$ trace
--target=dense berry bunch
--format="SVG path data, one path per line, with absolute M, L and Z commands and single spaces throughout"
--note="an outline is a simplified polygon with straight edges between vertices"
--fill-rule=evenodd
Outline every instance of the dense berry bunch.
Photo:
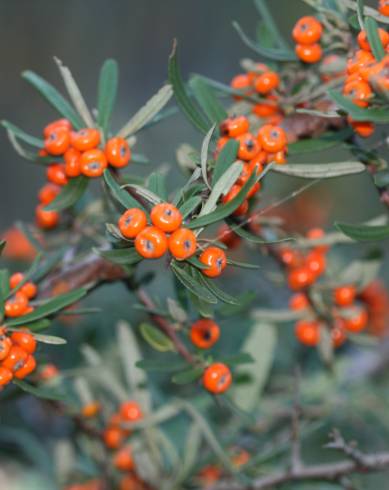
M 12 318 L 16 318 L 30 313 L 35 309 L 29 303 L 30 300 L 34 298 L 37 294 L 38 289 L 35 283 L 31 281 L 26 281 L 24 275 L 21 273 L 15 273 L 10 278 L 9 285 L 11 293 L 15 290 L 10 299 L 5 302 L 4 311 L 5 317 Z
M 66 119 L 59 119 L 47 125 L 43 130 L 44 142 L 44 148 L 39 152 L 40 156 L 51 156 L 63 160 L 48 165 L 47 176 L 48 183 L 40 191 L 38 196 L 40 203 L 36 209 L 36 220 L 39 227 L 45 229 L 55 228 L 59 221 L 59 213 L 55 211 L 45 210 L 45 206 L 51 203 L 58 195 L 62 186 L 66 185 L 71 179 L 81 176 L 92 178 L 101 177 L 106 167 L 121 168 L 127 166 L 131 158 L 131 152 L 128 142 L 124 138 L 116 137 L 111 138 L 104 144 L 100 130 L 96 128 L 84 128 L 74 132 L 70 122 Z

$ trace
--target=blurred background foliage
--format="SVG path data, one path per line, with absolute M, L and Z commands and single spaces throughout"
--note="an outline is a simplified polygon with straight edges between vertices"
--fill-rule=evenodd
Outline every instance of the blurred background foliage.
M 0 57 L 3 69 L 0 78 L 1 115 L 31 133 L 39 135 L 40 129 L 56 115 L 19 76 L 24 69 L 32 69 L 57 86 L 62 86 L 53 57 L 57 56 L 71 69 L 90 105 L 94 105 L 98 72 L 104 58 L 115 57 L 121 68 L 119 94 L 113 124 L 119 128 L 166 80 L 167 60 L 175 36 L 179 41 L 181 67 L 184 74 L 199 73 L 227 83 L 239 70 L 239 59 L 253 55 L 241 42 L 231 27 L 231 21 L 237 19 L 247 32 L 254 32 L 258 16 L 251 0 L 141 1 L 125 0 L 0 0 Z M 31 397 L 23 397 L 0 402 L 0 490 L 32 489 L 49 490 L 57 488 L 53 482 L 53 459 L 71 462 L 86 471 L 90 462 L 68 458 L 66 438 L 71 434 L 72 426 L 68 419 L 50 415 L 41 402 Z M 356 388 L 337 385 L 335 380 L 322 373 L 315 352 L 301 356 L 313 375 L 305 387 L 306 392 L 331 393 L 331 397 L 339 397 L 343 408 L 309 429 L 305 443 L 307 461 L 325 460 L 329 452 L 321 449 L 329 430 L 335 425 L 343 430 L 346 438 L 358 436 L 362 448 L 378 450 L 388 448 L 389 434 L 387 389 L 383 380 Z M 311 189 L 311 202 L 303 200 L 285 207 L 308 222 L 318 217 L 325 228 L 335 220 L 362 221 L 383 212 L 368 174 L 332 180 Z M 17 157 L 7 140 L 5 131 L 0 131 L 0 229 L 5 229 L 17 219 L 31 220 L 38 190 L 44 181 L 43 170 Z M 88 304 L 101 306 L 105 313 L 84 318 L 76 326 L 59 324 L 51 331 L 67 337 L 72 346 L 89 342 L 108 354 L 114 347 L 114 327 L 119 319 L 126 318 L 135 326 L 142 313 L 130 307 L 133 300 L 122 286 L 106 286 L 88 298 Z M 181 180 L 174 163 L 177 144 L 188 142 L 199 148 L 201 140 L 182 115 L 178 114 L 145 132 L 139 138 L 136 149 L 150 158 L 153 169 L 164 162 L 171 163 L 171 188 Z M 261 305 L 285 307 L 288 295 L 283 287 L 270 286 L 267 274 L 272 272 L 273 265 L 267 259 L 250 257 L 264 265 L 262 271 L 248 274 L 242 282 L 232 284 L 231 292 L 252 288 L 257 292 Z M 277 374 L 281 377 L 288 373 L 296 357 L 302 353 L 293 338 L 293 329 L 282 325 L 276 352 Z M 299 0 L 268 0 L 282 32 L 289 32 L 297 19 L 310 10 Z M 226 316 L 221 321 L 224 333 L 218 350 L 234 352 L 249 327 L 244 320 Z M 80 363 L 80 353 L 75 349 L 45 345 L 38 355 L 40 362 L 47 360 L 68 368 Z M 301 181 L 272 176 L 268 179 L 263 200 L 264 204 L 273 202 L 301 185 Z M 356 477 L 360 489 L 387 489 L 387 474 Z M 346 262 L 367 250 L 367 245 L 353 248 L 344 247 L 333 257 L 336 263 Z M 336 161 L 348 156 L 337 149 L 320 155 L 304 154 L 304 161 Z M 169 394 L 169 381 L 158 375 L 155 397 L 161 401 Z M 165 430 L 180 445 L 183 421 L 179 419 Z M 307 485 L 297 484 L 287 488 L 331 490 L 340 486 L 327 484 Z M 166 275 L 159 274 L 153 284 L 154 293 L 166 285 Z M 251 443 L 261 447 L 267 443 L 268 436 L 257 433 Z M 313 217 L 305 212 L 313 200 L 316 213 Z M 133 172 L 146 173 L 150 167 L 137 166 Z M 193 394 L 193 390 L 185 387 L 179 390 L 180 395 Z M 238 259 L 252 253 L 249 248 L 243 248 Z M 225 275 L 226 284 L 232 283 L 233 271 Z M 268 386 L 269 393 L 278 393 L 279 386 Z M 354 357 L 358 357 L 358 348 L 352 347 Z M 381 128 L 375 138 L 382 138 Z M 387 277 L 387 266 L 382 274 Z

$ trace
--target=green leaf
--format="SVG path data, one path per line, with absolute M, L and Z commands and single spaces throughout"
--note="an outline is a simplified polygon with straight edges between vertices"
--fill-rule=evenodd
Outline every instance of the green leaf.
M 31 384 L 21 380 L 14 379 L 12 382 L 24 391 L 39 398 L 47 399 L 52 400 L 63 401 L 66 399 L 64 394 L 54 392 L 54 391 L 36 387 Z
M 235 305 L 239 305 L 239 300 L 217 287 L 214 281 L 206 277 L 200 272 L 198 270 L 194 269 L 192 273 L 194 278 L 198 280 L 198 282 L 203 284 L 214 296 L 224 303 Z
M 138 253 L 135 248 L 122 248 L 120 249 L 104 250 L 94 249 L 94 251 L 107 260 L 113 263 L 120 265 L 130 265 L 135 264 L 139 262 L 143 259 Z
M 367 168 L 363 164 L 357 161 L 345 161 L 347 162 L 342 162 L 322 164 L 298 164 L 276 165 L 271 169 L 273 172 L 280 173 L 285 175 L 309 179 L 320 179 L 331 178 L 363 172 Z
M 12 133 L 19 139 L 29 144 L 30 145 L 35 147 L 41 149 L 43 148 L 44 144 L 43 140 L 30 135 L 10 122 L 5 120 L 1 121 L 2 126 Z
M 281 47 L 285 49 L 289 49 L 288 45 L 284 39 L 281 32 L 276 23 L 266 3 L 266 0 L 254 0 L 254 4 L 263 20 L 263 24 L 267 27 L 268 31 L 272 34 L 276 43 Z
M 4 240 L 0 240 L 0 256 L 1 256 L 4 249 L 6 245 L 6 241 Z
M 34 86 L 41 95 L 61 114 L 71 122 L 75 129 L 81 129 L 84 125 L 82 120 L 78 114 L 64 97 L 50 84 L 38 75 L 31 71 L 24 71 L 21 76 L 26 80 L 33 86 Z
M 364 30 L 365 28 L 363 18 L 364 20 L 364 15 L 363 10 L 364 6 L 363 5 L 363 0 L 357 0 L 356 4 L 357 10 L 357 17 L 358 23 L 360 30 Z
M 74 205 L 81 198 L 85 191 L 89 183 L 89 179 L 84 176 L 79 176 L 69 180 L 68 184 L 62 187 L 61 192 L 57 196 L 50 204 L 46 205 L 44 209 L 47 211 L 60 211 L 68 208 Z
M 217 299 L 208 289 L 204 287 L 197 281 L 187 272 L 188 268 L 186 269 L 180 266 L 175 261 L 171 261 L 171 268 L 174 274 L 179 281 L 190 291 L 196 296 L 202 300 L 208 303 L 215 304 L 217 303 Z M 193 269 L 191 266 L 189 270 Z
M 385 55 L 385 50 L 380 39 L 378 32 L 378 26 L 376 20 L 371 17 L 365 17 L 365 28 L 369 44 L 373 54 L 377 61 L 381 61 Z
M 220 178 L 232 164 L 236 161 L 239 144 L 237 140 L 231 138 L 224 146 L 218 156 L 213 173 L 212 182 L 213 187 Z
M 182 385 L 191 383 L 195 381 L 201 377 L 203 373 L 204 369 L 202 367 L 198 367 L 196 368 L 192 368 L 181 372 L 176 374 L 172 377 L 172 382 L 179 385 Z
M 87 289 L 83 288 L 80 288 L 73 291 L 54 297 L 36 308 L 32 313 L 16 318 L 8 319 L 6 324 L 11 327 L 13 326 L 24 325 L 34 322 L 43 318 L 48 317 L 74 303 L 78 301 L 87 294 Z
M 152 325 L 146 323 L 142 323 L 139 328 L 143 338 L 148 344 L 156 350 L 162 352 L 175 351 L 175 347 L 171 339 L 158 329 Z
M 389 172 L 388 170 L 384 170 L 376 173 L 373 176 L 375 185 L 378 187 L 382 188 L 388 186 L 389 186 Z
M 205 215 L 199 217 L 190 222 L 187 226 L 189 228 L 199 228 L 207 225 L 224 219 L 232 214 L 244 201 L 247 197 L 247 193 L 259 178 L 254 171 L 253 173 L 245 184 L 241 189 L 237 195 L 230 201 L 228 203 L 219 205 L 216 210 Z
M 270 241 L 265 240 L 261 237 L 257 236 L 253 234 L 247 230 L 241 225 L 230 218 L 225 220 L 231 230 L 232 231 L 239 236 L 247 240 L 255 243 L 264 244 L 269 244 L 280 243 L 288 241 L 293 241 L 295 238 L 291 237 Z
M 200 77 L 195 75 L 190 79 L 189 85 L 192 90 L 195 97 L 201 107 L 209 119 L 212 124 L 220 123 L 229 116 L 228 115 L 227 112 L 217 98 L 214 92 L 210 86 Z
M 153 172 L 148 178 L 147 182 L 147 186 L 149 190 L 155 194 L 164 201 L 167 201 L 168 195 L 166 185 L 166 175 L 157 172 Z
M 379 225 L 375 226 L 362 224 L 353 225 L 353 224 L 342 223 L 336 222 L 335 227 L 340 231 L 350 238 L 356 241 L 370 241 L 383 240 L 389 237 L 389 225 Z
M 119 137 L 127 138 L 136 133 L 146 126 L 150 122 L 151 122 L 170 100 L 173 94 L 172 86 L 168 84 L 160 89 L 126 124 L 118 133 Z
M 31 278 L 34 282 L 38 282 L 47 275 L 47 273 L 51 271 L 59 262 L 63 257 L 68 248 L 67 248 L 66 244 L 64 247 L 60 248 L 54 252 L 50 254 L 45 255 L 45 259 L 40 263 L 38 268 L 32 273 Z
M 323 133 L 320 137 L 316 138 L 311 138 L 303 139 L 294 143 L 288 144 L 288 154 L 293 155 L 297 154 L 321 151 L 326 150 L 340 144 L 349 137 L 353 134 L 352 128 L 348 127 L 343 130 L 338 131 L 334 132 Z
M 246 269 L 259 269 L 260 267 L 260 266 L 256 264 L 252 264 L 243 262 L 237 261 L 231 259 L 227 259 L 227 264 L 233 266 Z
M 45 318 L 33 322 L 29 324 L 24 324 L 24 322 L 22 328 L 26 327 L 32 332 L 38 332 L 46 329 L 51 325 L 51 321 Z
M 237 32 L 241 39 L 246 45 L 257 53 L 266 58 L 271 60 L 282 61 L 297 61 L 297 57 L 293 51 L 289 49 L 281 49 L 267 48 L 260 45 L 248 37 L 237 22 L 233 22 L 233 26 Z
M 98 111 L 97 122 L 105 134 L 107 133 L 109 124 L 117 94 L 119 70 L 117 62 L 113 59 L 107 59 L 104 63 L 100 71 L 98 86 L 97 109 Z
M 179 208 L 184 220 L 187 217 L 201 204 L 202 200 L 200 196 L 193 196 L 186 200 L 185 200 L 181 206 Z
M 67 344 L 67 340 L 61 337 L 50 335 L 34 334 L 35 339 L 40 342 L 52 345 L 62 345 Z
M 342 109 L 350 115 L 354 120 L 359 121 L 370 121 L 378 123 L 389 123 L 389 112 L 387 107 L 382 107 L 374 109 L 372 108 L 362 108 L 356 105 L 348 98 L 344 96 L 340 93 L 333 90 L 329 90 L 328 93 L 329 97 Z
M 104 179 L 111 192 L 113 196 L 124 208 L 128 209 L 133 208 L 137 208 L 144 209 L 142 205 L 127 192 L 126 190 L 122 189 L 115 179 L 112 174 L 109 170 L 105 170 L 104 175 Z
M 165 359 L 165 361 L 161 361 L 149 360 L 142 359 L 142 360 L 136 362 L 136 366 L 139 368 L 149 372 L 170 372 L 177 371 L 186 367 L 188 365 L 182 361 L 172 362 L 170 360 L 168 364 Z
M 255 358 L 250 353 L 246 352 L 241 352 L 239 353 L 234 355 L 223 357 L 219 359 L 220 361 L 225 363 L 231 367 L 236 365 L 247 364 L 251 364 L 255 362 Z
M 203 180 L 206 185 L 210 190 L 210 186 L 208 180 L 208 157 L 209 145 L 213 134 L 215 129 L 215 125 L 213 125 L 208 132 L 205 137 L 202 144 L 201 153 L 201 169 Z
M 174 41 L 172 53 L 169 58 L 168 73 L 169 82 L 171 83 L 178 105 L 191 123 L 201 132 L 205 134 L 208 132 L 210 126 L 205 120 L 202 114 L 201 114 L 188 95 L 180 73 L 177 58 L 177 42 Z
M 256 361 L 240 371 L 241 372 L 249 375 L 253 382 L 245 385 L 236 385 L 233 394 L 233 398 L 236 404 L 242 409 L 250 412 L 256 408 L 268 377 L 273 361 L 276 344 L 276 330 L 273 325 L 262 322 L 259 322 L 252 327 L 251 332 L 246 339 L 242 347 L 242 351 L 250 355 Z

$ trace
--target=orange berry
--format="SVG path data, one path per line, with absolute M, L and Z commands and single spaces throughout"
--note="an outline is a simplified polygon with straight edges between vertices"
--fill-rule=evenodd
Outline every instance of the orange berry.
M 250 460 L 250 455 L 247 451 L 242 449 L 243 450 L 239 450 L 239 452 L 232 457 L 232 462 L 234 466 L 239 468 L 247 464 Z
M 232 200 L 238 195 L 242 188 L 242 186 L 236 184 L 235 186 L 234 184 L 226 195 L 222 196 L 222 203 L 225 204 Z M 238 216 L 239 216 L 243 215 L 247 213 L 249 207 L 247 199 L 243 201 L 243 202 L 233 213 L 233 215 Z
M 211 246 L 204 250 L 201 254 L 199 258 L 200 262 L 209 267 L 206 269 L 202 269 L 201 272 L 205 275 L 209 277 L 216 277 L 220 275 L 226 267 L 227 261 L 226 255 L 224 251 L 217 247 Z
M 371 52 L 362 49 L 356 51 L 352 57 L 348 59 L 347 64 L 347 74 L 359 74 L 361 70 L 375 62 L 375 59 Z
M 165 232 L 172 232 L 176 230 L 181 226 L 182 222 L 182 215 L 180 211 L 173 205 L 169 203 L 161 203 L 156 205 L 155 205 L 151 211 L 150 216 L 152 222 L 156 227 Z
M 320 252 L 316 251 L 312 251 L 307 255 L 306 260 L 306 265 L 311 271 L 314 274 L 315 278 L 319 276 L 325 271 L 326 265 L 326 260 L 325 255 Z
M 46 364 L 46 365 L 42 367 L 39 373 L 39 375 L 40 379 L 46 381 L 54 378 L 59 375 L 59 371 L 57 367 L 53 364 Z
M 379 9 L 380 14 L 385 16 L 389 16 L 389 0 L 379 0 L 378 11 Z
M 259 144 L 255 137 L 250 133 L 247 132 L 236 137 L 236 139 L 239 143 L 238 153 L 237 155 L 239 159 L 244 160 L 252 160 L 261 149 Z
M 214 394 L 219 394 L 223 393 L 228 390 L 230 386 L 232 381 L 232 377 L 231 372 L 227 365 L 220 363 L 214 363 L 205 369 L 203 376 L 203 384 L 206 390 Z
M 150 259 L 154 259 L 162 257 L 168 249 L 168 240 L 164 232 L 158 228 L 151 226 L 145 228 L 136 236 L 135 241 L 135 247 L 137 251 L 142 257 Z
M 345 319 L 344 323 L 345 329 L 349 331 L 354 333 L 358 333 L 362 331 L 367 326 L 368 320 L 368 314 L 365 308 L 360 308 L 358 312 L 352 316 L 348 318 Z
M 131 153 L 130 148 L 127 141 L 120 137 L 115 137 L 108 140 L 105 147 L 105 154 L 107 158 L 108 163 L 112 166 L 117 168 L 121 168 L 126 166 L 129 162 L 131 157 Z
M 351 125 L 353 129 L 360 137 L 367 138 L 371 136 L 374 132 L 375 130 L 375 126 L 372 122 L 368 121 L 355 121 L 348 117 L 348 121 Z
M 198 477 L 201 481 L 202 485 L 206 488 L 217 482 L 217 481 L 221 479 L 222 475 L 222 470 L 219 466 L 213 465 L 208 465 L 201 469 L 199 473 Z
M 93 128 L 85 128 L 75 132 L 70 132 L 70 142 L 72 146 L 77 150 L 82 152 L 96 148 L 100 142 L 100 133 L 97 129 Z
M 96 416 L 100 411 L 101 410 L 101 406 L 99 402 L 95 401 L 88 403 L 82 407 L 81 412 L 82 416 L 86 418 L 92 418 Z
M 81 152 L 76 149 L 71 147 L 64 153 L 65 171 L 66 176 L 72 178 L 79 176 L 81 172 L 80 166 Z
M 296 311 L 308 308 L 310 305 L 309 301 L 307 297 L 304 293 L 295 293 L 290 299 L 289 304 L 289 308 L 295 311 Z
M 141 409 L 139 405 L 136 401 L 125 401 L 127 402 L 123 402 L 120 406 L 120 415 L 123 421 L 127 421 L 134 422 L 138 421 L 143 418 L 143 415 Z
M 176 259 L 183 260 L 188 258 L 192 256 L 196 251 L 197 244 L 197 240 L 196 236 L 190 229 L 184 228 L 179 228 L 169 237 L 168 242 L 169 249 L 171 253 Z
M 267 94 L 278 87 L 280 83 L 279 77 L 277 73 L 269 71 L 260 75 L 256 78 L 254 86 L 256 91 L 261 94 Z
M 262 126 L 258 132 L 258 139 L 261 145 L 264 150 L 271 153 L 275 153 L 279 151 L 284 150 L 287 144 L 287 139 L 285 131 L 281 127 L 268 124 Z
M 290 268 L 294 268 L 300 266 L 302 263 L 302 257 L 301 253 L 289 247 L 282 247 L 279 254 L 281 260 L 284 265 Z
M 339 348 L 340 346 L 344 344 L 347 339 L 347 337 L 343 327 L 344 323 L 345 322 L 339 322 L 337 321 L 331 330 L 331 335 L 332 343 L 335 348 Z
M 310 16 L 304 16 L 298 20 L 294 27 L 292 31 L 292 36 L 295 42 L 299 44 L 306 45 L 310 45 L 317 42 L 321 38 L 322 32 L 322 26 L 320 22 L 314 17 Z
M 147 226 L 147 218 L 146 213 L 142 210 L 138 208 L 131 208 L 124 212 L 120 218 L 119 217 L 118 226 L 121 233 L 124 237 L 129 239 L 134 238 Z
M 8 356 L 2 361 L 2 366 L 8 369 L 13 372 L 17 371 L 23 367 L 29 355 L 24 349 L 17 345 L 13 345 L 10 350 Z
M 46 183 L 40 190 L 38 196 L 39 201 L 43 204 L 46 205 L 50 203 L 57 197 L 61 190 L 59 186 L 55 184 L 51 183 Z
M 114 467 L 120 471 L 132 471 L 134 468 L 134 460 L 133 460 L 131 448 L 127 446 L 118 451 L 114 456 L 113 461 Z
M 0 340 L 0 361 L 4 360 L 7 357 L 12 346 L 12 342 L 10 338 L 6 336 L 2 336 L 2 337 Z
M 322 55 L 322 49 L 319 44 L 315 44 L 307 45 L 297 44 L 295 48 L 296 54 L 300 60 L 306 63 L 312 64 L 317 62 L 321 59 Z
M 248 90 L 251 86 L 250 77 L 246 74 L 239 74 L 232 79 L 230 83 L 231 88 L 242 91 L 247 93 L 247 88 Z M 235 95 L 233 99 L 238 100 L 242 99 L 242 97 Z
M 279 109 L 277 102 L 277 95 L 271 94 L 265 97 L 268 102 L 260 102 L 252 106 L 252 112 L 259 117 L 264 118 L 272 116 L 278 113 Z
M 358 34 L 357 39 L 358 43 L 362 50 L 371 51 L 370 45 L 367 36 L 366 32 L 363 30 Z M 389 44 L 389 33 L 387 33 L 384 29 L 380 28 L 378 30 L 378 34 L 381 42 L 384 48 Z
M 267 153 L 264 151 L 260 151 L 255 157 L 248 162 L 248 164 L 253 171 L 255 168 L 258 176 L 263 171 L 263 167 L 267 160 Z
M 27 353 L 32 354 L 35 352 L 37 343 L 36 340 L 32 334 L 21 330 L 22 331 L 16 331 L 12 333 L 11 338 L 12 342 L 20 347 L 27 352 Z
M 233 249 L 240 245 L 241 239 L 227 224 L 222 224 L 219 228 L 217 236 L 217 240 L 222 243 L 226 245 L 228 248 Z
M 58 224 L 59 220 L 59 213 L 55 211 L 47 211 L 43 209 L 45 205 L 41 204 L 36 207 L 36 222 L 38 227 L 44 229 L 49 229 L 53 228 Z
M 23 365 L 23 366 L 16 370 L 14 374 L 16 378 L 20 379 L 24 379 L 26 377 L 34 371 L 36 367 L 36 362 L 35 358 L 31 355 L 28 355 L 28 356 Z
M 33 299 L 37 294 L 38 289 L 37 288 L 36 283 L 35 285 L 32 281 L 28 281 L 20 288 L 20 292 L 24 294 L 29 299 Z
M 52 164 L 48 166 L 46 174 L 49 181 L 60 186 L 67 185 L 68 181 L 65 171 L 65 165 L 63 164 Z
M 306 233 L 306 237 L 310 240 L 319 240 L 325 237 L 325 233 L 323 229 L 319 228 L 312 228 Z M 314 247 L 314 250 L 318 252 L 324 253 L 328 251 L 330 247 L 327 245 L 319 245 Z
M 320 339 L 320 324 L 316 321 L 312 321 L 302 320 L 297 322 L 295 326 L 295 334 L 298 340 L 303 344 L 309 346 L 315 346 L 319 343 Z
M 348 285 L 350 286 L 345 286 L 337 287 L 334 291 L 334 302 L 339 306 L 345 307 L 348 306 L 352 305 L 355 299 L 356 295 L 356 290 L 354 286 Z
M 370 86 L 367 82 L 362 80 L 358 81 L 349 82 L 344 86 L 343 93 L 347 97 L 351 98 L 352 102 L 360 107 L 367 107 L 370 98 L 372 97 L 373 93 Z
M 12 274 L 9 279 L 9 285 L 10 289 L 13 289 L 17 287 L 24 279 L 24 274 L 20 272 L 19 272 Z
M 267 163 L 273 162 L 279 165 L 282 165 L 286 163 L 287 162 L 284 149 L 275 153 L 269 153 L 267 157 Z
M 190 336 L 191 342 L 197 347 L 201 349 L 208 349 L 212 347 L 218 340 L 220 336 L 220 328 L 213 320 L 209 319 L 201 319 L 191 324 Z
M 5 249 L 3 251 L 3 257 L 12 260 L 31 261 L 35 258 L 36 254 L 36 250 L 29 241 L 26 237 L 19 229 L 15 227 L 11 227 L 2 234 L 2 238 L 6 243 Z
M 303 266 L 297 268 L 290 271 L 288 277 L 288 283 L 289 287 L 293 290 L 297 290 L 304 289 L 310 285 L 314 282 L 315 277 L 311 270 L 307 266 Z
M 220 125 L 220 134 L 230 138 L 234 138 L 240 135 L 248 132 L 249 128 L 249 122 L 246 116 L 240 115 L 242 116 L 232 116 L 223 121 Z
M 106 446 L 110 449 L 115 449 L 119 448 L 123 441 L 124 435 L 124 433 L 120 428 L 116 427 L 108 427 L 103 433 L 103 440 Z
M 82 153 L 80 160 L 80 169 L 82 174 L 88 177 L 94 178 L 102 175 L 104 171 L 107 167 L 107 161 L 104 152 L 99 149 L 91 149 Z
M 21 316 L 25 314 L 27 310 L 28 306 L 28 298 L 22 293 L 19 290 L 14 296 L 14 297 L 10 299 L 5 302 L 4 311 L 5 309 L 5 315 L 12 318 Z
M 13 378 L 13 374 L 11 370 L 8 369 L 3 366 L 0 366 L 0 386 L 4 386 L 11 382 Z
M 69 129 L 62 127 L 58 127 L 50 132 L 44 141 L 44 145 L 45 149 L 49 154 L 57 156 L 64 154 L 68 148 L 70 144 L 70 138 Z
M 55 130 L 59 128 L 69 131 L 73 128 L 69 120 L 63 118 L 58 120 L 54 121 L 46 126 L 43 131 L 43 134 L 45 138 L 49 137 L 53 130 Z

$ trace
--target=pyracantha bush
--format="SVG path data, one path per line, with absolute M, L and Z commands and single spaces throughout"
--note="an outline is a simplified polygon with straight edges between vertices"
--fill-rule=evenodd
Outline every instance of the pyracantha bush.
M 375 9 L 351 0 L 305 0 L 313 14 L 299 18 L 288 36 L 281 35 L 263 0 L 254 1 L 260 15 L 256 39 L 251 39 L 236 22 L 234 28 L 256 57 L 241 61 L 241 71 L 227 84 L 197 74 L 184 82 L 179 68 L 175 41 L 168 65 L 168 82 L 119 130 L 111 122 L 118 85 L 118 66 L 114 60 L 106 60 L 99 75 L 96 108 L 89 109 L 69 69 L 56 59 L 69 99 L 32 71 L 22 75 L 59 113 L 33 136 L 7 121 L 2 122 L 17 153 L 40 167 L 46 181 L 38 193 L 34 224 L 21 224 L 7 231 L 1 246 L 6 265 L 0 272 L 0 377 L 2 407 L 24 391 L 39 398 L 41 412 L 67 419 L 65 451 L 60 451 L 61 440 L 54 443 L 55 450 L 39 449 L 58 471 L 49 474 L 51 487 L 69 490 L 228 489 L 307 488 L 386 488 L 386 480 L 370 480 L 360 476 L 389 468 L 389 452 L 380 452 L 380 432 L 388 433 L 387 385 L 373 385 L 368 378 L 386 367 L 389 319 L 389 296 L 379 275 L 385 247 L 379 241 L 388 238 L 389 174 L 386 161 L 389 85 L 389 2 L 381 0 Z M 348 187 L 352 174 L 366 174 L 365 185 L 377 188 L 377 197 L 386 209 L 366 223 L 336 223 L 327 226 L 328 209 L 318 209 L 311 188 L 326 179 L 342 177 L 341 184 Z M 201 134 L 196 147 L 181 143 L 177 150 L 177 166 L 168 171 L 182 174 L 180 186 L 162 167 L 152 170 L 147 157 L 137 151 L 137 135 L 180 110 Z M 335 428 L 324 453 L 322 447 L 333 424 L 363 439 L 369 430 L 372 448 L 357 449 Z M 319 163 L 324 151 L 342 149 L 348 160 Z M 298 186 L 279 197 L 275 191 L 278 176 Z M 377 436 L 372 436 L 365 415 L 373 411 L 380 422 Z M 72 352 L 72 362 L 58 364 L 59 350 Z M 138 175 L 139 165 L 149 169 L 146 177 Z M 58 344 L 51 352 L 41 344 Z

